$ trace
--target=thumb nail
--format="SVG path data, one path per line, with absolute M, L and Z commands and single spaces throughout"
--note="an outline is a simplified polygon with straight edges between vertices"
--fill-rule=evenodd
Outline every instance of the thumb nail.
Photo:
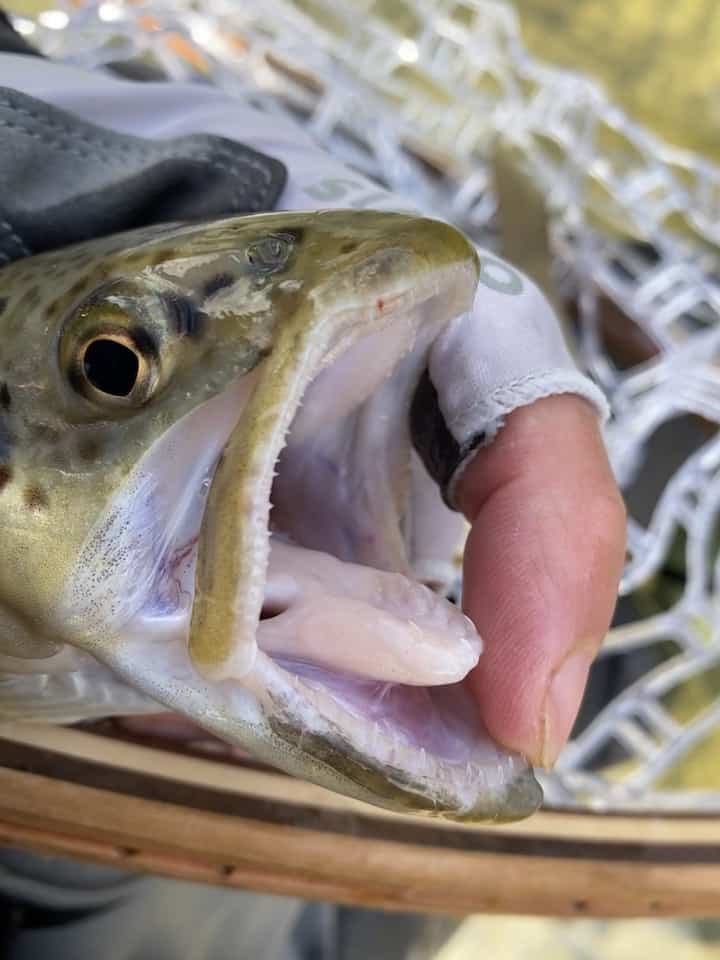
M 570 734 L 580 706 L 592 657 L 586 651 L 574 649 L 562 662 L 551 676 L 543 704 L 541 718 L 542 744 L 539 765 L 547 769 L 552 768 L 556 761 Z

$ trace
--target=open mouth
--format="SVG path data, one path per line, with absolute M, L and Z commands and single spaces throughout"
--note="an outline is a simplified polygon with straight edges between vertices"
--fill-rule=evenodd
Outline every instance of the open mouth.
M 413 450 L 408 411 L 431 344 L 449 318 L 465 311 L 474 287 L 471 272 L 453 263 L 416 278 L 412 287 L 389 284 L 381 296 L 325 312 L 319 322 L 286 327 L 271 355 L 258 368 L 179 421 L 151 450 L 79 561 L 70 602 L 86 633 L 94 610 L 106 608 L 82 571 L 98 569 L 98 555 L 131 556 L 135 591 L 113 614 L 118 627 L 113 645 L 99 646 L 92 652 L 149 696 L 275 765 L 339 791 L 395 809 L 423 810 L 456 818 L 514 819 L 537 808 L 541 792 L 525 760 L 500 750 L 484 733 L 476 704 L 462 682 L 481 656 L 481 641 L 469 620 L 441 595 L 415 579 L 413 489 L 425 485 L 425 505 L 449 515 Z

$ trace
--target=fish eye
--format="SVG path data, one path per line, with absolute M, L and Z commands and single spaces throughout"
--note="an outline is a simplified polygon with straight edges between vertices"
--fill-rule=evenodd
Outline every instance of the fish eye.
M 146 402 L 150 395 L 156 378 L 153 352 L 143 347 L 142 338 L 134 336 L 132 331 L 118 331 L 97 333 L 79 345 L 73 366 L 71 380 L 75 389 L 96 403 L 137 407 Z
M 246 250 L 246 258 L 249 264 L 258 271 L 265 273 L 276 272 L 284 267 L 294 247 L 293 238 L 286 234 L 277 233 L 265 236 L 249 244 Z
M 173 345 L 177 339 L 165 300 L 145 278 L 114 278 L 97 287 L 83 300 L 69 309 L 61 325 L 57 342 L 57 371 L 67 387 L 95 408 L 94 414 L 86 405 L 74 408 L 83 418 L 95 415 L 129 416 L 147 403 L 166 382 L 175 368 Z
M 83 355 L 83 369 L 88 382 L 99 392 L 116 397 L 127 397 L 135 387 L 140 373 L 142 358 L 132 345 L 110 337 L 99 337 L 86 345 Z

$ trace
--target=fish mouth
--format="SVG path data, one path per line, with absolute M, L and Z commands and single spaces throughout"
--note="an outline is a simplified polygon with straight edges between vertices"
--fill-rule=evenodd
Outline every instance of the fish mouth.
M 432 342 L 448 321 L 470 308 L 476 267 L 470 260 L 425 272 L 408 286 L 405 269 L 377 295 L 333 308 L 313 301 L 313 314 L 287 324 L 268 359 L 180 421 L 156 445 L 133 485 L 135 500 L 115 507 L 118 518 L 145 508 L 144 539 L 153 558 L 144 574 L 135 567 L 138 596 L 118 616 L 113 645 L 96 645 L 93 653 L 153 698 L 267 762 L 342 793 L 392 809 L 433 814 L 461 820 L 511 820 L 530 815 L 540 804 L 542 793 L 525 759 L 500 749 L 484 732 L 477 704 L 463 682 L 478 661 L 482 644 L 473 625 L 457 607 L 416 578 L 411 533 L 413 480 L 432 486 L 412 447 L 408 412 Z M 73 604 L 86 629 L 90 610 L 81 611 L 82 576 L 77 576 Z M 102 540 L 113 540 L 112 522 L 104 521 Z M 436 490 L 428 501 L 445 512 Z M 85 569 L 97 569 L 97 561 L 85 556 Z M 128 552 L 114 537 L 114 554 Z M 149 477 L 153 496 L 142 492 Z

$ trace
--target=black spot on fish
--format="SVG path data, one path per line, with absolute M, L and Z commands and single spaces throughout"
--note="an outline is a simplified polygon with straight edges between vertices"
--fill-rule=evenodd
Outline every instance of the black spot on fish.
M 11 450 L 14 442 L 14 437 L 7 418 L 0 416 L 0 460 L 4 460 L 8 459 Z
M 31 310 L 38 306 L 41 301 L 41 290 L 36 284 L 27 289 L 23 296 L 23 308 L 26 310 Z
M 82 366 L 80 363 L 74 363 L 68 370 L 67 375 L 69 383 L 73 390 L 79 394 L 83 394 L 86 384 L 86 380 Z
M 145 327 L 135 324 L 128 329 L 128 333 L 132 339 L 137 349 L 146 357 L 150 356 L 156 358 L 160 355 L 157 342 L 154 336 Z
M 101 444 L 98 438 L 92 437 L 84 437 L 79 440 L 77 447 L 78 456 L 84 461 L 89 462 L 94 462 L 99 456 L 101 449 Z
M 0 383 L 0 408 L 6 411 L 10 410 L 12 403 L 11 395 L 8 387 L 6 383 Z
M 0 492 L 12 479 L 12 470 L 9 465 L 4 464 L 0 464 Z
M 9 301 L 7 297 L 4 297 L 0 296 L 0 315 L 3 315 L 2 314 L 6 308 Z
M 233 285 L 235 279 L 231 273 L 227 272 L 223 272 L 215 275 L 204 285 L 203 292 L 204 297 L 208 298 L 212 296 L 216 293 Z
M 78 298 L 85 291 L 86 287 L 86 281 L 82 279 L 75 282 L 68 292 L 69 298 L 74 299 Z
M 30 486 L 25 490 L 24 497 L 25 503 L 29 510 L 40 510 L 45 509 L 48 505 L 48 499 L 46 493 L 40 487 L 34 486 Z
M 285 235 L 293 240 L 296 245 L 302 242 L 305 232 L 305 228 L 294 226 L 293 227 L 281 228 L 278 229 L 278 233 Z
M 147 261 L 146 255 L 142 252 L 136 253 L 123 252 L 124 269 L 131 271 L 137 269 L 141 269 Z
M 195 305 L 191 299 L 180 294 L 178 293 L 164 294 L 162 298 L 169 317 L 171 328 L 178 336 L 198 337 L 202 335 L 207 319 L 207 315 Z
M 358 246 L 358 241 L 349 241 L 344 243 L 343 243 L 339 249 L 340 254 L 345 254 L 353 252 Z
M 45 423 L 37 423 L 32 429 L 32 441 L 38 443 L 46 444 L 54 442 L 58 439 L 58 433 L 57 429 L 50 425 Z
M 156 252 L 150 257 L 149 262 L 152 266 L 157 266 L 169 260 L 175 259 L 177 255 L 173 248 L 162 248 Z

